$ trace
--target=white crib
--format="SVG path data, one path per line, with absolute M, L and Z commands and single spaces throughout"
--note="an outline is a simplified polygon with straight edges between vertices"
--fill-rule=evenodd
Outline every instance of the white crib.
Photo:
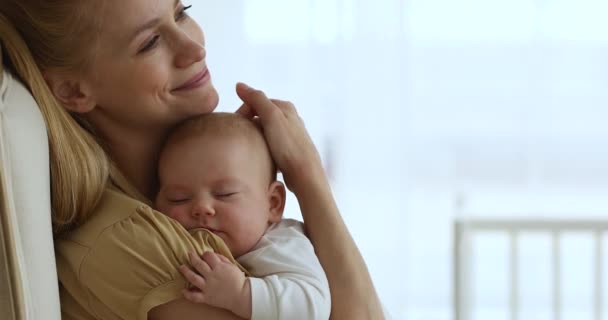
M 552 296 L 552 317 L 556 320 L 561 320 L 562 314 L 561 252 L 561 238 L 563 233 L 575 231 L 589 233 L 594 237 L 594 266 L 593 319 L 602 320 L 604 312 L 603 307 L 603 295 L 604 267 L 602 263 L 603 244 L 602 236 L 608 232 L 608 220 L 592 219 L 581 220 L 567 219 L 511 219 L 489 218 L 461 218 L 455 220 L 453 224 L 453 308 L 454 320 L 472 320 L 472 308 L 471 267 L 473 262 L 472 237 L 476 232 L 492 232 L 508 234 L 509 239 L 509 276 L 509 320 L 519 320 L 520 310 L 520 290 L 518 285 L 520 276 L 520 270 L 518 270 L 518 237 L 521 232 L 533 231 L 549 234 L 552 240 L 551 248 Z

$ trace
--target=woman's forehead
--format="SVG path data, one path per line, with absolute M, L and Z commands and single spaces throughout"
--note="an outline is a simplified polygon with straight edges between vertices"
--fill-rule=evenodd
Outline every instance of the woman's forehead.
M 110 38 L 114 41 L 119 40 L 130 41 L 141 32 L 154 27 L 159 24 L 161 20 L 175 11 L 175 7 L 180 3 L 180 0 L 105 0 L 105 4 L 102 9 L 98 14 L 102 14 L 102 37 Z

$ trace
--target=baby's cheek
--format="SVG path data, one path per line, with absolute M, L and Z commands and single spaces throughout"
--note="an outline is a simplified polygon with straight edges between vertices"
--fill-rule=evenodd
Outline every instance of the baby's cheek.
M 184 208 L 177 207 L 167 206 L 161 212 L 175 220 L 177 220 L 180 224 L 184 225 L 188 222 L 187 217 L 186 210 L 184 210 Z

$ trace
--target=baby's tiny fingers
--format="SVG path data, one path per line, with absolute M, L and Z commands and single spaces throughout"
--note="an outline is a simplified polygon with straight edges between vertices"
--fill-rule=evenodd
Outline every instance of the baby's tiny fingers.
M 231 262 L 228 258 L 223 255 L 220 254 L 218 255 L 220 259 L 222 262 L 231 264 Z
M 197 254 L 190 252 L 189 255 L 190 260 L 190 264 L 203 276 L 207 274 L 211 271 L 211 268 L 207 262 L 200 258 Z
M 205 303 L 205 297 L 203 293 L 199 291 L 195 291 L 184 289 L 182 292 L 183 296 L 188 300 L 195 303 Z
M 202 256 L 202 260 L 206 263 L 210 270 L 214 269 L 218 266 L 220 262 L 220 258 L 217 256 L 222 256 L 220 255 L 210 251 L 206 251 L 208 252 L 204 252 Z
M 187 281 L 193 285 L 201 290 L 203 290 L 206 284 L 204 277 L 203 277 L 198 274 L 194 272 L 189 268 L 183 265 L 179 267 L 179 270 Z

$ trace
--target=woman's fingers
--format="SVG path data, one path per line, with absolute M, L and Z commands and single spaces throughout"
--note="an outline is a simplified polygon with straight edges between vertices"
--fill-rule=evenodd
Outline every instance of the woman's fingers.
M 236 112 L 250 119 L 257 117 L 261 118 L 264 121 L 273 114 L 277 114 L 277 110 L 281 111 L 280 113 L 287 116 L 297 115 L 297 110 L 292 102 L 283 100 L 267 98 L 264 92 L 259 90 L 256 90 L 240 82 L 237 86 L 237 93 L 244 103 L 238 108 Z
M 297 111 L 294 104 L 289 101 L 282 100 L 276 99 L 267 99 L 287 115 L 296 114 L 297 116 Z M 257 114 L 253 108 L 249 105 L 244 103 L 234 112 L 244 116 L 249 119 L 259 120 Z
M 237 94 L 244 103 L 252 111 L 246 111 L 250 114 L 254 114 L 258 116 L 262 119 L 262 123 L 266 121 L 265 119 L 270 118 L 277 110 L 275 105 L 268 99 L 263 91 L 258 90 L 254 89 L 243 83 L 238 83 L 236 88 Z
M 256 117 L 256 113 L 254 111 L 250 106 L 246 104 L 243 104 L 234 112 L 240 114 L 249 119 L 254 119 L 252 118 Z
M 293 115 L 297 115 L 297 111 L 294 104 L 292 102 L 284 100 L 274 99 L 270 99 L 270 101 L 274 103 L 285 115 L 289 116 Z
M 180 273 L 181 273 L 188 282 L 197 288 L 203 291 L 206 283 L 205 278 L 200 275 L 196 273 L 186 266 L 182 264 L 179 268 Z
M 272 156 L 283 176 L 286 184 L 289 189 L 295 192 L 299 185 L 306 184 L 306 180 L 319 181 L 326 180 L 319 155 L 305 128 L 303 121 L 299 116 L 295 107 L 291 102 L 277 99 L 270 99 L 261 91 L 253 89 L 240 82 L 237 86 L 237 93 L 244 103 L 239 112 L 250 116 L 255 114 L 261 125 Z

